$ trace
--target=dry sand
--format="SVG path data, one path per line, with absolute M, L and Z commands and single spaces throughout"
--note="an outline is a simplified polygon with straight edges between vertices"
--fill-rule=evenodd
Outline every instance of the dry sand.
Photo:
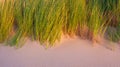
M 95 45 L 97 46 L 93 47 L 91 42 L 87 40 L 82 40 L 77 38 L 75 39 L 65 39 L 64 42 L 60 43 L 55 45 L 57 46 L 46 49 L 42 46 L 35 42 L 32 42 L 28 40 L 24 46 L 22 48 L 16 49 L 14 47 L 4 46 L 0 46 L 0 67 L 120 67 L 120 49 L 117 44 L 112 44 L 112 46 L 115 45 L 117 46 L 115 50 L 111 50 L 107 48 L 104 46 L 103 45 L 110 45 L 112 43 L 106 43 L 108 42 L 102 43 L 104 44 L 102 45 Z

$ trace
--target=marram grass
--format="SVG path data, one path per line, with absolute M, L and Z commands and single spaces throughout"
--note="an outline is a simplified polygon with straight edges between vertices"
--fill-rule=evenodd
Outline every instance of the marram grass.
M 9 39 L 9 38 L 12 33 L 13 24 L 14 20 L 13 9 L 13 3 L 15 3 L 8 0 L 5 0 L 4 3 L 0 4 L 0 42 L 4 42 Z
M 13 46 L 18 46 L 16 47 L 22 46 L 26 39 L 28 38 L 32 40 L 38 41 L 42 44 L 48 47 L 49 46 L 53 46 L 57 41 L 59 42 L 62 36 L 65 35 L 69 35 L 70 37 L 77 36 L 81 38 L 89 39 L 93 41 L 94 42 L 99 42 L 100 40 L 100 38 L 105 38 L 111 41 L 115 41 L 116 42 L 120 41 L 120 0 L 75 0 L 77 1 L 71 0 L 6 0 L 1 3 L 0 4 L 0 43 L 6 43 Z

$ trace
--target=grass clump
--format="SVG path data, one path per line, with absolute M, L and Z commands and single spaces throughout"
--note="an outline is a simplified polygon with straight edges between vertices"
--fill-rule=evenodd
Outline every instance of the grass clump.
M 35 14 L 35 39 L 40 41 L 40 43 L 45 44 L 49 44 L 53 45 L 55 42 L 55 41 L 60 39 L 61 37 L 62 32 L 62 28 L 64 24 L 63 25 L 64 19 L 64 12 L 65 8 L 64 5 L 64 1 L 62 0 L 61 1 L 57 0 L 59 1 L 51 0 L 48 1 L 40 0 L 40 4 L 38 6 L 37 10 Z
M 113 19 L 112 17 L 111 23 L 112 23 L 110 27 L 109 25 L 108 34 L 108 39 L 112 41 L 117 42 L 120 40 L 120 6 L 119 8 L 120 4 L 120 0 L 118 0 L 116 5 L 115 3 L 114 6 L 117 6 L 112 9 L 113 15 Z
M 103 38 L 107 27 L 108 26 L 105 26 L 106 19 L 104 18 L 102 17 L 104 17 L 103 12 L 101 12 L 102 9 L 100 7 L 98 3 L 100 2 L 95 0 L 94 1 L 92 0 L 90 1 L 89 1 L 88 5 L 89 3 L 88 9 L 91 9 L 89 10 L 88 11 L 89 15 L 88 19 L 88 23 L 89 33 L 88 32 L 89 36 L 88 37 L 94 42 L 99 42 L 99 41 L 102 36 Z M 94 4 L 91 4 L 92 3 Z
M 21 42 L 23 42 L 28 38 L 32 40 L 36 40 L 48 47 L 49 46 L 53 46 L 54 44 L 55 43 L 60 40 L 62 35 L 68 35 L 71 37 L 75 36 L 79 36 L 80 38 L 89 39 L 93 41 L 94 42 L 99 42 L 101 38 L 106 38 L 106 34 L 107 36 L 108 41 L 109 40 L 118 42 L 120 39 L 120 0 L 75 0 L 77 1 L 71 0 L 17 0 L 9 1 L 11 0 L 6 0 L 2 3 L 0 3 L 0 42 L 7 42 L 11 45 L 14 46 L 21 46 Z
M 66 3 L 66 16 L 67 14 L 66 18 L 66 22 L 67 22 L 65 26 L 66 33 L 67 33 L 71 36 L 73 36 L 77 34 L 79 34 L 82 38 L 83 36 L 81 35 L 86 34 L 85 31 L 87 27 L 85 26 L 87 25 L 86 22 L 86 13 L 87 15 L 86 6 L 86 1 L 84 0 L 77 0 L 75 1 L 71 0 L 67 0 Z
M 13 6 L 14 2 L 9 1 L 11 0 L 6 0 L 2 3 L 0 3 L 0 42 L 4 42 L 8 40 L 10 37 L 10 33 L 12 35 L 13 24 L 14 20 L 13 10 Z

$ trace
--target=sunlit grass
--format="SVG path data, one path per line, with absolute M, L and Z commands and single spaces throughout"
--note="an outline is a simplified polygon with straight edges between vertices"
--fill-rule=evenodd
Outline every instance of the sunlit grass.
M 59 0 L 58 1 L 50 0 L 48 1 L 40 0 L 40 2 L 38 6 L 37 10 L 35 14 L 35 30 L 34 28 L 35 34 L 35 39 L 39 40 L 41 42 L 39 43 L 45 44 L 49 44 L 53 45 L 54 44 L 56 40 L 61 38 L 62 30 L 63 25 L 64 27 L 63 21 L 64 23 L 64 9 L 65 9 L 63 0 L 59 1 Z
M 91 0 L 88 2 L 88 8 L 87 6 L 88 10 L 88 23 L 87 23 L 89 30 L 88 35 L 89 39 L 90 39 L 94 42 L 100 42 L 100 39 L 103 38 L 106 31 L 107 25 L 105 27 L 106 19 L 102 17 L 104 17 L 103 13 L 104 15 L 104 13 L 100 11 L 103 9 L 100 8 L 99 3 L 98 1 L 94 0 L 95 1 Z
M 4 42 L 9 39 L 10 35 L 11 33 L 12 35 L 13 24 L 14 20 L 13 9 L 13 4 L 15 3 L 8 0 L 6 0 L 2 3 L 0 3 L 0 42 Z
M 85 29 L 87 28 L 86 25 L 86 13 L 87 15 L 86 11 L 87 13 L 86 8 L 86 1 L 84 0 L 77 0 L 75 1 L 71 0 L 67 0 L 66 2 L 65 0 L 66 6 L 66 16 L 67 14 L 66 18 L 67 24 L 66 22 L 65 28 L 65 32 L 69 34 L 71 36 L 75 36 L 73 35 L 79 34 L 82 38 L 83 36 L 81 35 L 85 34 Z
M 48 47 L 48 46 L 52 46 L 58 41 L 60 41 L 62 35 L 68 35 L 71 37 L 75 36 L 79 36 L 81 38 L 85 38 L 90 39 L 94 42 L 99 42 L 100 38 L 106 38 L 106 34 L 108 38 L 108 39 L 112 41 L 116 41 L 116 42 L 120 40 L 120 6 L 120 1 L 118 0 L 75 0 L 77 1 L 71 0 L 12 0 L 14 1 L 8 0 L 6 0 L 2 3 L 0 3 L 0 42 L 6 42 L 6 41 L 11 45 L 20 46 L 22 45 L 21 42 L 24 43 L 27 37 L 28 38 L 32 40 L 38 41 L 42 44 Z

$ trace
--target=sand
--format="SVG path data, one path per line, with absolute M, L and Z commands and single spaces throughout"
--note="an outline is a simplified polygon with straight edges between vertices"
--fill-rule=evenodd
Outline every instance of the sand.
M 33 42 L 29 40 L 28 40 L 22 48 L 16 49 L 14 47 L 6 46 L 0 46 L 0 67 L 120 67 L 120 48 L 118 47 L 119 45 L 114 43 L 114 44 L 109 43 L 105 42 L 100 45 L 92 46 L 92 43 L 90 41 L 86 40 L 82 40 L 78 38 L 72 39 L 66 39 L 62 42 L 53 47 L 46 49 L 42 46 L 37 43 L 38 42 Z M 104 46 L 105 44 L 107 45 L 111 45 L 113 46 L 112 48 L 108 46 Z M 113 48 L 114 47 L 114 50 L 110 50 Z

